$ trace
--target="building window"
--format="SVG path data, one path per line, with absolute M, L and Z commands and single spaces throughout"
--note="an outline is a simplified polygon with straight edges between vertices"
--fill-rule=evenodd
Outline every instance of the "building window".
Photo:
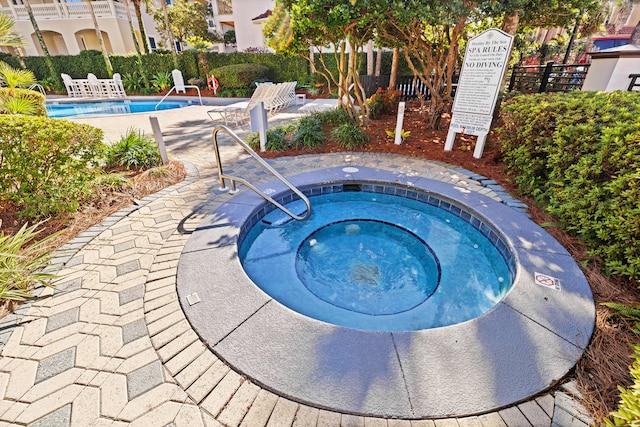
M 152 50 L 155 50 L 157 48 L 155 38 L 153 37 L 148 37 L 149 45 Z
M 179 42 L 175 42 L 176 52 L 178 52 L 178 53 L 182 51 L 182 47 L 180 43 Z

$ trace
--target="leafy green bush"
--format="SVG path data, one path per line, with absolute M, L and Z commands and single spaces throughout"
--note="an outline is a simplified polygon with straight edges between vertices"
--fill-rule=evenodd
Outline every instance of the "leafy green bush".
M 631 427 L 638 426 L 640 418 L 640 345 L 633 345 L 634 353 L 631 355 L 634 360 L 630 370 L 631 376 L 633 380 L 633 384 L 628 388 L 618 387 L 620 391 L 620 401 L 617 411 L 611 412 L 611 419 L 605 419 L 606 426 L 611 427 L 621 427 L 619 426 Z
M 50 256 L 45 249 L 50 240 L 58 235 L 56 233 L 31 245 L 39 233 L 37 229 L 40 225 L 39 223 L 29 227 L 25 223 L 16 234 L 9 236 L 0 231 L 0 300 L 24 300 L 32 296 L 31 289 L 37 285 L 51 286 L 49 280 L 57 276 L 42 270 L 49 264 Z
M 0 88 L 0 114 L 23 114 L 43 116 L 47 116 L 45 96 L 38 92 L 31 90 L 19 88 L 10 89 L 8 88 Z
M 336 126 L 346 123 L 350 123 L 353 121 L 349 115 L 345 110 L 340 108 L 336 108 L 328 111 L 314 113 L 311 115 L 318 118 L 323 125 Z
M 312 149 L 322 144 L 326 139 L 320 119 L 315 115 L 314 115 L 304 117 L 298 121 L 296 128 L 293 135 L 292 143 L 297 148 Z
M 397 90 L 393 91 L 389 91 L 379 88 L 367 101 L 369 105 L 369 116 L 371 119 L 375 119 L 382 115 L 392 113 L 397 106 L 401 92 Z
M 0 129 L 3 129 L 0 141 L 0 198 L 15 202 L 18 206 L 20 215 L 29 218 L 43 218 L 59 212 L 74 212 L 78 206 L 78 201 L 87 196 L 87 182 L 91 180 L 93 174 L 91 166 L 96 165 L 101 156 L 104 147 L 102 141 L 102 131 L 88 125 L 73 123 L 69 121 L 22 115 L 0 115 Z
M 144 169 L 162 165 L 162 160 L 156 142 L 151 138 L 133 129 L 129 129 L 126 135 L 121 138 L 117 143 L 108 148 L 105 157 L 107 167 L 113 168 L 140 169 Z
M 290 147 L 291 132 L 293 127 L 290 123 L 286 125 L 280 125 L 267 130 L 266 135 L 267 139 L 265 147 L 267 151 L 287 151 Z M 258 133 L 250 133 L 247 138 L 247 142 L 253 150 L 258 151 L 260 150 L 260 141 Z
M 167 90 L 171 88 L 173 80 L 172 81 L 172 76 L 171 72 L 163 71 L 164 72 L 159 72 L 155 74 L 152 78 L 150 82 L 155 89 L 159 91 Z M 123 84 L 124 86 L 124 81 Z
M 640 280 L 640 93 L 634 92 L 601 93 L 588 91 L 565 94 L 546 94 L 518 96 L 503 102 L 501 112 L 501 127 L 497 129 L 507 167 L 515 173 L 515 181 L 524 192 L 533 196 L 547 211 L 558 219 L 562 227 L 588 244 L 592 255 L 600 257 L 604 262 L 604 273 L 621 275 Z
M 272 80 L 274 74 L 272 69 L 266 66 L 257 64 L 235 64 L 214 69 L 210 72 L 219 80 L 221 87 L 233 89 L 237 89 L 250 88 L 252 82 L 261 78 Z
M 350 123 L 344 123 L 340 125 L 332 130 L 332 136 L 338 141 L 338 145 L 342 148 L 351 149 L 359 148 L 365 146 L 368 141 L 368 137 L 366 133 L 362 128 L 352 122 Z
M 144 88 L 144 80 L 142 76 L 136 71 L 130 73 L 126 73 L 122 75 L 122 82 L 126 92 L 130 94 L 133 93 L 141 93 Z

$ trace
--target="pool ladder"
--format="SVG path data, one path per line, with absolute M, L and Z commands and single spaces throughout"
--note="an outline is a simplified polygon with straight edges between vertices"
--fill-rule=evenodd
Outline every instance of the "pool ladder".
M 220 125 L 214 128 L 212 136 L 213 147 L 218 170 L 220 185 L 220 191 L 229 191 L 230 195 L 240 192 L 236 187 L 236 182 L 240 182 L 260 196 L 294 219 L 300 221 L 307 219 L 311 212 L 311 206 L 307 197 L 256 153 L 250 146 L 226 126 Z M 230 137 L 261 165 L 300 198 L 306 204 L 306 211 L 301 215 L 296 215 L 271 197 L 244 179 L 239 177 L 227 175 L 223 173 L 217 138 L 220 131 L 224 132 Z M 231 190 L 226 185 L 225 179 L 231 180 Z

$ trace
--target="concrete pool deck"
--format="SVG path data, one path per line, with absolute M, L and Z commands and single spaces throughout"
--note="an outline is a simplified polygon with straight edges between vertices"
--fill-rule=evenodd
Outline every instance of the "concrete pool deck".
M 538 395 L 519 404 L 477 416 L 432 420 L 387 419 L 354 415 L 309 406 L 266 390 L 229 367 L 200 340 L 185 317 L 175 289 L 178 261 L 189 237 L 211 211 L 232 199 L 228 194 L 218 192 L 210 138 L 212 125 L 205 112 L 211 107 L 192 107 L 176 112 L 157 112 L 171 158 L 185 162 L 189 175 L 184 182 L 150 196 L 84 232 L 58 252 L 54 261 L 59 268 L 56 289 L 43 289 L 36 301 L 21 307 L 16 314 L 2 319 L 3 346 L 0 362 L 0 425 L 106 425 L 177 426 L 218 425 L 385 426 L 587 426 L 589 418 L 571 397 L 572 385 Z M 275 160 L 271 162 L 285 177 L 323 167 L 360 165 L 391 170 L 451 183 L 465 183 L 476 192 L 519 206 L 490 181 L 451 166 L 408 157 L 371 154 L 346 153 Z M 221 144 L 227 170 L 264 183 L 271 180 L 231 144 Z M 149 119 L 141 115 L 123 122 L 122 117 L 92 119 L 92 123 L 116 137 L 132 126 L 145 130 Z M 284 121 L 297 115 L 293 112 L 281 115 Z

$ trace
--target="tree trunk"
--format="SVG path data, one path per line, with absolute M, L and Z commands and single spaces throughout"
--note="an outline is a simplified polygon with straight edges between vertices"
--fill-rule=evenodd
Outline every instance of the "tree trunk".
M 161 3 L 164 17 L 165 25 L 171 47 L 172 56 L 174 64 L 174 68 L 177 69 L 178 67 L 178 61 L 176 47 L 172 31 L 171 31 L 166 2 L 167 1 L 161 0 Z
M 396 86 L 397 75 L 399 60 L 399 48 L 394 48 L 393 51 L 392 63 L 391 67 L 390 78 L 388 89 L 389 90 L 395 90 Z
M 632 32 L 629 40 L 629 44 L 633 45 L 640 46 L 640 22 L 637 23 Z
M 562 63 L 566 65 L 568 61 L 570 56 L 571 51 L 573 47 L 578 30 L 582 20 L 580 16 L 577 19 L 572 31 L 564 57 Z
M 367 43 L 366 47 L 367 67 L 367 75 L 371 77 L 374 73 L 374 62 L 373 45 L 373 41 L 371 40 Z
M 34 15 L 30 4 L 29 0 L 24 0 L 23 3 L 26 9 L 38 40 L 41 48 L 45 57 L 45 61 L 49 69 L 52 78 L 59 79 L 60 77 L 54 65 L 47 47 Z
M 133 24 L 130 10 L 128 0 L 124 0 L 125 7 L 127 12 L 127 16 L 133 40 L 137 55 L 137 59 L 136 61 L 143 80 L 144 87 L 146 88 L 150 87 L 145 67 L 143 62 L 141 53 L 139 45 Z
M 143 46 L 143 50 L 145 54 L 150 53 L 150 50 L 142 17 L 141 7 L 140 2 L 142 0 L 133 0 L 134 10 L 137 18 Z
M 381 72 L 381 66 L 383 50 L 380 48 L 377 49 L 376 58 L 376 62 L 374 75 L 376 76 L 380 76 Z
M 113 74 L 113 70 L 108 54 L 105 47 L 104 42 L 93 7 L 91 0 L 86 0 L 87 5 L 93 22 L 96 34 L 105 63 L 107 70 L 108 75 L 110 76 Z
M 509 12 L 505 12 L 503 20 L 502 31 L 503 31 L 511 35 L 515 35 L 518 29 L 519 25 L 519 9 Z

